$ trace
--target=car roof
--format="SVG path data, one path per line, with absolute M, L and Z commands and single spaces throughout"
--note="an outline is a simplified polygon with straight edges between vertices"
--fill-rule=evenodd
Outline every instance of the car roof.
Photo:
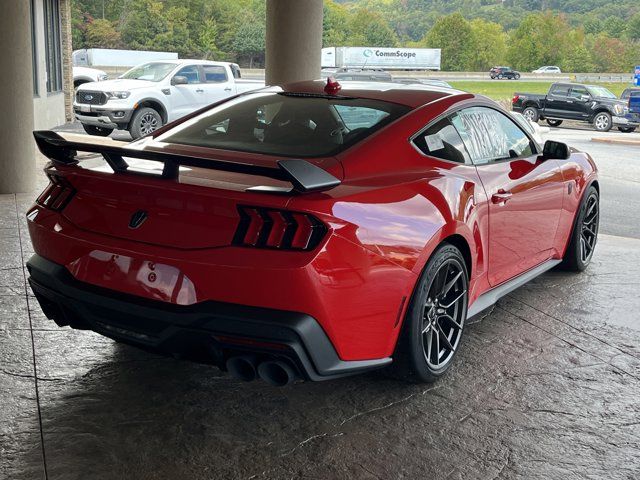
M 414 108 L 424 105 L 443 98 L 459 95 L 472 95 L 459 90 L 432 85 L 420 84 L 403 84 L 388 82 L 339 81 L 341 88 L 336 96 L 356 97 L 402 104 Z M 293 93 L 320 95 L 326 95 L 324 89 L 326 85 L 326 80 L 315 80 L 287 84 L 276 87 L 271 87 L 272 90 Z

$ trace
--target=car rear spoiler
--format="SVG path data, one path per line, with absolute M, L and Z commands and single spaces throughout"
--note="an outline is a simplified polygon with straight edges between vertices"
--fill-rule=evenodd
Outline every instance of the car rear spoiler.
M 40 151 L 54 163 L 66 165 L 75 165 L 79 163 L 77 151 L 101 154 L 115 173 L 125 173 L 129 166 L 124 158 L 134 158 L 155 161 L 163 163 L 162 178 L 177 180 L 179 173 L 179 166 L 185 166 L 218 170 L 266 177 L 292 183 L 293 189 L 283 189 L 276 187 L 253 187 L 249 190 L 279 193 L 293 192 L 304 193 L 322 191 L 338 186 L 341 181 L 321 168 L 303 159 L 286 159 L 277 161 L 278 168 L 274 168 L 251 164 L 217 160 L 171 153 L 137 149 L 113 144 L 109 141 L 88 138 L 86 142 L 66 139 L 55 131 L 33 131 L 34 137 Z

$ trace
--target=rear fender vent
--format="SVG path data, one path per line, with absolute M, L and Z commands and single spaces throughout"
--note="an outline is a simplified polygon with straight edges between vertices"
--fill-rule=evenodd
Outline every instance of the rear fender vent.
M 321 241 L 327 233 L 327 226 L 312 215 L 305 213 L 291 212 L 282 210 L 248 206 L 238 206 L 240 220 L 233 243 L 237 245 L 260 248 L 268 248 L 284 250 L 299 250 L 306 251 L 313 250 Z
M 36 203 L 51 210 L 58 211 L 62 211 L 66 206 L 74 195 L 75 194 L 75 190 L 69 182 L 63 177 L 49 173 L 48 176 L 50 183 L 37 199 Z

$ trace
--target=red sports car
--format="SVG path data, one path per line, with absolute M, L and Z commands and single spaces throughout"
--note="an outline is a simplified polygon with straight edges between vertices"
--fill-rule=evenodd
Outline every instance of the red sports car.
M 558 264 L 582 271 L 592 258 L 598 234 L 599 190 L 595 164 L 588 155 L 551 140 L 542 147 L 493 101 L 469 93 L 424 85 L 356 84 L 342 87 L 332 79 L 291 84 L 243 94 L 205 108 L 131 144 L 47 131 L 34 132 L 38 147 L 52 161 L 45 170 L 51 182 L 26 215 L 35 253 L 28 263 L 31 286 L 45 314 L 59 325 L 92 330 L 126 343 L 217 365 L 245 381 L 259 377 L 278 386 L 296 379 L 323 380 L 389 366 L 405 377 L 432 382 L 448 369 L 461 345 L 466 320 L 493 304 L 502 296 Z

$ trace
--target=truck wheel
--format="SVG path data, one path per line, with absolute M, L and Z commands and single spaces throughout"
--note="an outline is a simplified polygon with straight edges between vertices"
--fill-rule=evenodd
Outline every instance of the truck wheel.
M 532 122 L 537 123 L 539 119 L 539 114 L 538 110 L 534 107 L 529 107 L 525 108 L 522 113 L 523 116 L 528 120 Z
M 514 78 L 516 79 L 514 80 L 519 80 L 520 78 L 520 74 L 515 74 Z
M 459 250 L 451 244 L 443 243 L 430 258 L 417 284 L 403 324 L 390 373 L 405 380 L 417 382 L 433 382 L 443 375 L 450 367 L 455 355 L 460 348 L 467 314 L 468 294 L 468 276 L 465 261 Z
M 636 129 L 636 127 L 618 127 L 618 130 L 624 133 L 631 133 L 635 131 Z
M 548 125 L 552 127 L 556 127 L 560 126 L 563 122 L 563 120 L 557 120 L 547 119 L 546 121 Z
M 612 127 L 612 119 L 611 115 L 607 112 L 599 112 L 594 118 L 593 122 L 594 128 L 598 131 L 604 132 L 608 132 Z
M 87 134 L 97 136 L 105 137 L 110 135 L 113 131 L 113 129 L 109 128 L 83 124 L 83 128 Z
M 137 110 L 134 114 L 129 125 L 129 131 L 133 139 L 137 139 L 150 134 L 161 127 L 163 124 L 161 116 L 154 108 L 144 107 Z
M 500 73 L 497 77 L 499 80 L 503 79 L 503 75 L 501 74 Z

